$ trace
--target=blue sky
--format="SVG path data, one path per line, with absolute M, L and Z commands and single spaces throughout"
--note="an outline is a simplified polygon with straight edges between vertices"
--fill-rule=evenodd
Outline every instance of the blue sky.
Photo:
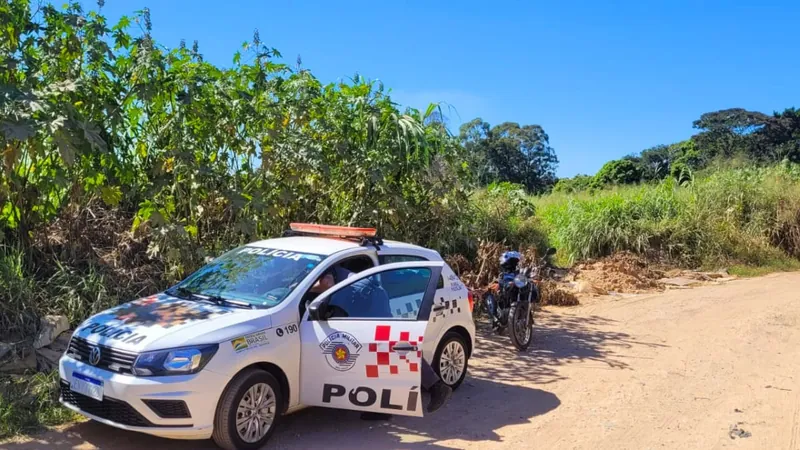
M 197 38 L 205 59 L 220 65 L 230 65 L 233 53 L 258 29 L 263 42 L 278 49 L 291 64 L 300 54 L 304 65 L 325 82 L 358 74 L 383 81 L 397 102 L 423 109 L 429 102 L 444 102 L 454 107 L 449 115 L 454 132 L 460 123 L 479 117 L 494 125 L 506 121 L 543 125 L 560 160 L 557 174 L 562 177 L 596 172 L 604 162 L 659 144 L 675 142 L 692 136 L 691 122 L 705 112 L 737 106 L 769 113 L 800 104 L 800 2 L 794 0 L 757 2 L 736 0 L 718 1 L 470 1 L 313 1 L 107 0 L 103 12 L 113 21 L 145 6 L 150 8 L 155 39 L 166 46 L 177 46 L 183 37 L 189 44 Z

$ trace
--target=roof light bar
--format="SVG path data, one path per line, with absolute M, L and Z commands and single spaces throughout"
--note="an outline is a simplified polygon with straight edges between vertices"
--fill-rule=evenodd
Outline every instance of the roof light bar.
M 367 238 L 375 238 L 377 235 L 377 229 L 373 228 L 365 228 L 349 227 L 329 225 L 312 224 L 302 223 L 291 223 L 289 228 L 293 231 L 302 233 L 331 236 L 344 237 Z

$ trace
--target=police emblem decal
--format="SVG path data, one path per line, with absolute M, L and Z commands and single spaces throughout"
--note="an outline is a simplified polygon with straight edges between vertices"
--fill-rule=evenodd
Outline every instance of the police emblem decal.
M 352 335 L 346 332 L 337 331 L 326 337 L 320 345 L 320 348 L 325 356 L 326 361 L 331 368 L 338 371 L 348 371 L 354 367 L 362 347 L 359 341 Z

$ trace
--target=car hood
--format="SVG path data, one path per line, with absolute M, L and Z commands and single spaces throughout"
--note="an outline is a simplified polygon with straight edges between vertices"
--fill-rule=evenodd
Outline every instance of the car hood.
M 79 326 L 74 335 L 90 342 L 116 348 L 137 352 L 205 343 L 214 343 L 226 339 L 228 334 L 234 334 L 241 331 L 239 325 L 260 318 L 269 319 L 268 311 L 221 306 L 204 302 L 182 299 L 163 293 L 140 299 L 111 308 L 89 318 Z M 258 321 L 265 328 L 271 326 L 262 319 Z

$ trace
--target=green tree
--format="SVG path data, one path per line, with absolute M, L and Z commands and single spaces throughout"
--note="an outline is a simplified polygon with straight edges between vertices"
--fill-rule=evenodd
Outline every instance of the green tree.
M 718 157 L 730 157 L 737 154 L 750 155 L 754 154 L 754 133 L 762 128 L 770 120 L 769 116 L 759 112 L 746 110 L 741 108 L 732 108 L 703 114 L 700 118 L 693 123 L 693 127 L 704 131 L 693 137 L 698 150 L 704 159 L 708 160 Z
M 643 180 L 657 180 L 665 178 L 669 173 L 671 165 L 676 155 L 674 146 L 668 145 L 659 145 L 642 151 L 639 164 Z
M 549 138 L 540 125 L 527 125 L 521 126 L 517 123 L 507 122 L 493 127 L 479 118 L 460 126 L 460 140 L 467 153 L 469 163 L 474 169 L 478 179 L 483 184 L 505 181 L 522 185 L 532 192 L 543 192 L 551 187 L 555 182 L 555 171 L 558 161 L 554 150 L 549 144 Z
M 792 108 L 788 108 L 782 112 L 777 112 L 768 120 L 763 128 L 756 133 L 757 137 L 758 153 L 762 161 L 780 161 L 787 160 L 791 162 L 800 162 L 800 109 Z
M 639 167 L 635 161 L 629 158 L 609 161 L 602 167 L 594 177 L 592 184 L 593 188 L 602 188 L 603 186 L 617 184 L 629 184 L 637 182 L 641 180 L 642 175 Z

